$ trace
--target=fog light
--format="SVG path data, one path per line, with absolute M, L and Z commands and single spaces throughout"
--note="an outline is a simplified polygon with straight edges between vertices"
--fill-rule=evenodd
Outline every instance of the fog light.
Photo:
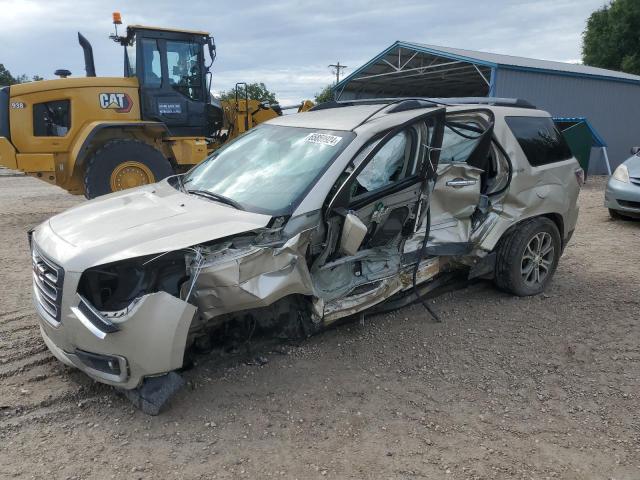
M 75 353 L 80 360 L 88 367 L 101 372 L 119 377 L 122 372 L 121 362 L 125 359 L 118 357 L 102 354 L 93 353 L 80 350 L 76 350 Z

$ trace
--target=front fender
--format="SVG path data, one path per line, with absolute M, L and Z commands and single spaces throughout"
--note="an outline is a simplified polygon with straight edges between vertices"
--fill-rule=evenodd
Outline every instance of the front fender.
M 124 130 L 129 131 L 133 130 L 141 132 L 151 138 L 157 138 L 169 133 L 168 129 L 165 124 L 160 122 L 144 121 L 97 121 L 91 122 L 84 126 L 78 134 L 70 151 L 69 160 L 67 168 L 71 175 L 75 174 L 77 169 L 83 166 L 87 155 L 94 149 L 94 141 L 98 136 L 106 133 L 110 130 L 115 134 Z

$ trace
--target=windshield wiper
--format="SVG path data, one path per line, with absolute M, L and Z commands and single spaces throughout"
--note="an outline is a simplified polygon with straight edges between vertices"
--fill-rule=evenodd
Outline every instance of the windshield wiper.
M 239 210 L 245 210 L 239 203 L 234 200 L 222 195 L 210 192 L 206 190 L 186 190 L 186 193 L 200 196 L 229 205 Z

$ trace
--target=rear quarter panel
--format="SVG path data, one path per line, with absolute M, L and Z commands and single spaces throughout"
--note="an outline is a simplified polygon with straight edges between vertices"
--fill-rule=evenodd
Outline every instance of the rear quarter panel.
M 574 158 L 563 161 L 535 167 L 530 165 L 516 139 L 504 120 L 504 116 L 513 115 L 507 111 L 502 115 L 496 115 L 496 137 L 508 153 L 513 165 L 513 176 L 509 187 L 500 200 L 494 202 L 497 206 L 495 225 L 479 240 L 479 248 L 491 252 L 506 231 L 514 225 L 529 218 L 551 214 L 561 215 L 562 223 L 561 236 L 565 242 L 569 233 L 575 229 L 579 208 L 577 203 L 580 188 L 574 172 L 580 167 L 578 161 Z M 517 115 L 548 116 L 545 112 L 531 110 L 517 113 Z

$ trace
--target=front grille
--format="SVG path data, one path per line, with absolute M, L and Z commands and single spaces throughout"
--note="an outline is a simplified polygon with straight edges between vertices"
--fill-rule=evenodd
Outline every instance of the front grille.
M 630 177 L 630 182 L 636 185 L 639 185 L 640 187 L 640 177 Z
M 631 208 L 640 209 L 640 202 L 623 200 L 617 200 L 617 201 L 620 205 L 624 207 Z
M 34 292 L 37 303 L 41 309 L 43 314 L 49 317 L 54 323 L 59 323 L 61 319 L 61 312 L 62 290 L 64 278 L 64 270 L 42 254 L 37 248 L 35 244 L 32 244 L 32 254 L 33 272 Z

